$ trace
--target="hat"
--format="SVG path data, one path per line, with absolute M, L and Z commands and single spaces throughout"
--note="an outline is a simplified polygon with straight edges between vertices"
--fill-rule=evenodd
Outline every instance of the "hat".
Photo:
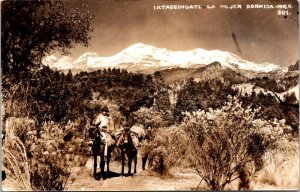
M 104 111 L 109 112 L 109 110 L 107 106 L 106 106 L 104 107 L 103 107 L 101 111 Z

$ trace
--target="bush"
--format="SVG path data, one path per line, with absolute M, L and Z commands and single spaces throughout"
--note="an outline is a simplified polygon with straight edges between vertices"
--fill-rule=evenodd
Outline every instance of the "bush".
M 38 190 L 62 190 L 67 188 L 67 182 L 70 176 L 73 166 L 81 166 L 85 165 L 89 151 L 88 147 L 82 138 L 73 130 L 68 130 L 72 127 L 67 127 L 67 130 L 64 130 L 58 125 L 52 123 L 46 124 L 41 128 L 40 137 L 38 137 L 37 133 L 34 129 L 28 132 L 27 133 L 26 141 L 25 146 L 29 155 L 29 161 L 31 169 L 30 171 L 31 175 L 31 182 L 33 189 Z M 71 139 L 67 141 L 64 141 L 64 135 L 72 133 L 73 134 Z
M 173 123 L 173 119 L 172 115 L 170 111 L 163 112 L 155 110 L 153 107 L 149 108 L 143 107 L 142 106 L 139 110 L 133 113 L 134 114 L 134 118 L 136 122 L 141 124 L 145 126 L 149 124 L 156 128 L 160 127 L 164 127 L 168 126 Z
M 183 160 L 179 157 L 187 156 L 185 146 L 188 142 L 188 138 L 183 129 L 179 127 L 173 126 L 165 129 L 165 127 L 155 130 L 154 135 L 154 139 L 147 142 L 143 142 L 141 146 L 141 152 L 143 157 L 148 155 L 149 163 L 153 165 L 153 170 L 163 175 L 169 175 L 169 169 L 176 165 L 184 165 L 186 161 L 180 161 Z
M 3 170 L 5 171 L 6 175 L 6 180 L 15 186 L 16 191 L 17 190 L 23 190 L 30 191 L 32 190 L 32 186 L 30 180 L 30 165 L 29 165 L 27 156 L 24 144 L 22 142 L 18 137 L 16 137 L 12 131 L 8 131 L 6 134 L 6 139 L 4 145 L 2 146 L 2 150 Z
M 285 125 L 284 120 L 276 120 L 268 121 L 254 118 L 258 110 L 251 110 L 250 108 L 244 109 L 236 98 L 230 98 L 228 102 L 222 108 L 215 110 L 210 109 L 206 112 L 202 110 L 190 113 L 185 113 L 185 119 L 181 126 L 185 130 L 189 137 L 189 144 L 184 146 L 188 152 L 189 165 L 212 190 L 222 190 L 228 184 L 239 178 L 241 180 L 239 189 L 248 189 L 251 179 L 266 165 L 264 160 L 265 154 L 277 148 L 277 142 L 282 139 L 286 139 L 285 130 L 291 128 Z
M 82 136 L 73 126 L 71 121 L 67 126 L 62 126 L 52 123 L 54 122 L 44 123 L 40 129 L 40 133 L 39 134 L 33 120 L 26 118 L 7 118 L 5 125 L 5 137 L 2 150 L 3 152 L 3 167 L 7 176 L 6 180 L 15 185 L 17 190 L 62 190 L 67 188 L 67 185 L 73 166 L 84 166 L 89 156 L 89 149 Z
M 4 127 L 3 132 L 9 131 L 13 131 L 9 134 L 12 134 L 16 136 L 24 143 L 25 141 L 26 133 L 34 126 L 35 122 L 34 120 L 26 117 L 27 118 L 20 118 L 12 117 L 8 117 L 5 122 L 5 127 L 4 125 L 3 129 Z

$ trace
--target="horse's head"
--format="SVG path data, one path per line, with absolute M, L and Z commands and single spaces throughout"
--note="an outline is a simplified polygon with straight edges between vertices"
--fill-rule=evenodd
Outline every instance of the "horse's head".
M 89 139 L 94 140 L 96 137 L 96 132 L 97 128 L 95 126 L 91 126 L 88 130 L 88 137 Z
M 100 131 L 97 127 L 93 126 L 91 127 L 90 127 L 88 131 L 88 135 L 89 139 L 95 142 L 99 142 L 102 143 L 102 137 L 103 137 Z
M 139 142 L 138 135 L 135 133 L 129 130 L 124 130 L 122 131 L 117 143 L 118 146 L 131 147 L 137 148 L 139 146 Z

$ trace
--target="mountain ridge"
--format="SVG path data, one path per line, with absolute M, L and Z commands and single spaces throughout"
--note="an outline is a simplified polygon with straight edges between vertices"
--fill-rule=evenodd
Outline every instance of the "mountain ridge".
M 132 45 L 116 54 L 109 57 L 100 57 L 97 53 L 91 52 L 87 52 L 82 55 L 73 61 L 72 65 L 60 65 L 66 68 L 86 71 L 110 68 L 114 68 L 125 69 L 132 72 L 147 73 L 152 73 L 161 70 L 175 68 L 197 68 L 200 66 L 204 66 L 218 61 L 222 67 L 229 68 L 235 70 L 244 70 L 259 73 L 265 73 L 281 71 L 287 71 L 287 67 L 281 67 L 277 65 L 265 62 L 260 64 L 245 60 L 232 53 L 226 51 L 214 50 L 209 51 L 204 49 L 198 48 L 186 51 L 173 51 L 163 48 L 159 48 L 141 43 Z M 55 66 L 55 64 L 52 57 L 52 65 Z M 51 61 L 47 63 L 51 66 Z

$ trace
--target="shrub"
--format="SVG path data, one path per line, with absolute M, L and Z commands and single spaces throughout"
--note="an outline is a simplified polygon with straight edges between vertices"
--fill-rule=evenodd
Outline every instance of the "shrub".
M 42 127 L 40 133 L 40 137 L 38 137 L 37 133 L 34 129 L 28 132 L 27 131 L 27 135 L 25 145 L 30 158 L 29 158 L 32 188 L 35 190 L 62 190 L 67 188 L 67 183 L 70 177 L 71 171 L 74 166 L 80 166 L 85 165 L 89 151 L 88 147 L 82 138 L 80 138 L 76 131 L 68 130 L 72 127 L 67 127 L 67 130 L 63 130 L 63 128 L 58 125 L 51 123 L 45 123 Z M 70 140 L 66 141 L 63 139 L 66 133 L 69 133 L 72 132 L 73 136 Z
M 4 129 L 3 131 L 5 132 L 8 131 L 13 131 L 9 134 L 13 134 L 11 136 L 15 135 L 16 136 L 24 143 L 25 141 L 26 134 L 30 129 L 30 128 L 34 126 L 35 122 L 34 120 L 26 117 L 27 118 L 22 118 L 10 117 L 6 119 Z
M 27 156 L 24 144 L 22 142 L 19 138 L 14 135 L 13 131 L 7 131 L 6 134 L 6 139 L 4 145 L 2 146 L 2 150 L 3 170 L 5 171 L 6 175 L 6 180 L 14 185 L 16 190 L 23 190 L 30 191 L 32 190 L 32 186 L 30 180 L 30 166 L 28 162 Z
M 270 157 L 267 164 L 253 181 L 253 186 L 258 189 L 261 188 L 261 185 L 271 185 L 280 186 L 281 189 L 299 189 L 300 185 L 299 178 L 299 143 L 298 139 L 293 139 L 290 141 L 283 141 L 279 143 L 278 148 L 269 155 Z
M 228 184 L 239 178 L 241 180 L 239 189 L 248 188 L 251 180 L 266 164 L 264 158 L 267 153 L 277 148 L 277 141 L 287 138 L 284 134 L 285 129 L 290 129 L 290 127 L 285 125 L 284 120 L 273 120 L 268 121 L 254 118 L 258 110 L 244 109 L 236 98 L 230 98 L 228 102 L 222 108 L 214 110 L 210 109 L 206 112 L 202 110 L 190 113 L 185 113 L 185 119 L 181 126 L 185 130 L 189 137 L 189 145 L 185 145 L 189 160 L 189 165 L 201 178 L 212 190 L 222 190 Z
M 139 110 L 133 113 L 134 114 L 134 118 L 136 122 L 141 124 L 145 126 L 149 124 L 156 128 L 161 127 L 169 126 L 172 123 L 173 119 L 172 115 L 170 111 L 163 112 L 155 110 L 153 107 L 149 108 L 143 107 L 142 106 Z
M 165 127 L 155 130 L 154 135 L 154 139 L 147 142 L 143 142 L 141 145 L 141 150 L 142 156 L 148 156 L 149 163 L 153 165 L 153 170 L 163 175 L 168 175 L 170 168 L 176 165 L 183 165 L 187 162 L 181 160 L 183 159 L 179 157 L 187 156 L 185 146 L 188 142 L 188 138 L 183 129 L 177 126 L 173 126 L 165 129 Z

